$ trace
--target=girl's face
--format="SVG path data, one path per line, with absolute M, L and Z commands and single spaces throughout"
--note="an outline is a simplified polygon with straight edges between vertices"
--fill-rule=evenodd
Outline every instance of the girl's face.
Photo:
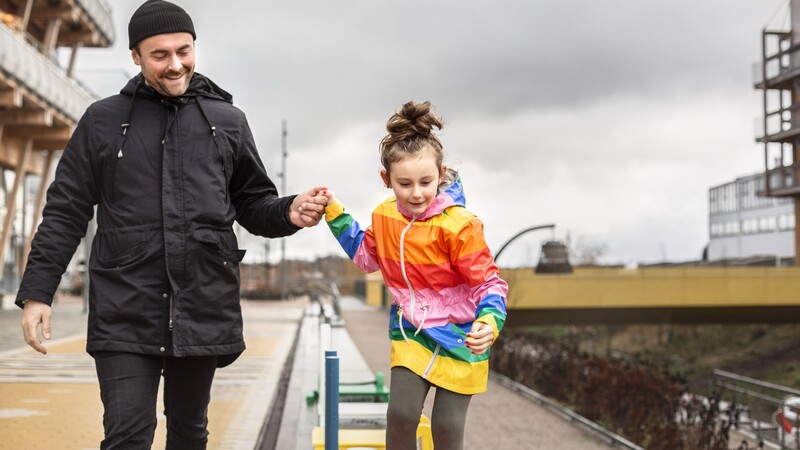
M 389 173 L 382 169 L 381 176 L 386 186 L 393 190 L 398 202 L 411 213 L 417 215 L 423 212 L 430 205 L 437 195 L 437 189 L 445 167 L 439 168 L 432 150 L 425 149 L 415 155 L 406 157 L 391 164 Z

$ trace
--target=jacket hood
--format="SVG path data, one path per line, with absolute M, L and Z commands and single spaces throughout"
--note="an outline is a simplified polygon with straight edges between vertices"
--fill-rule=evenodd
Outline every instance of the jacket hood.
M 212 98 L 225 101 L 229 103 L 233 103 L 231 94 L 218 86 L 207 77 L 199 73 L 195 72 L 187 90 L 183 97 L 195 97 L 199 96 L 208 98 Z M 146 84 L 141 72 L 128 81 L 119 93 L 127 95 L 163 97 L 162 95 Z
M 435 198 L 433 202 L 428 206 L 424 212 L 417 216 L 418 221 L 426 220 L 441 213 L 447 208 L 453 206 L 457 206 L 466 207 L 466 200 L 461 179 L 458 172 L 448 168 L 447 178 L 450 180 L 446 180 L 439 187 L 439 193 Z M 413 215 L 397 201 L 398 211 L 406 217 L 412 217 Z

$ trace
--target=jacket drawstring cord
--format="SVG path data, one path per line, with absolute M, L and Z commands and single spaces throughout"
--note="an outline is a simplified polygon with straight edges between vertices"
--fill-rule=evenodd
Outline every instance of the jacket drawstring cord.
M 206 122 L 209 127 L 210 131 L 213 136 L 215 136 L 215 132 L 216 128 L 212 123 L 209 118 L 206 112 L 201 103 L 201 97 L 197 96 L 199 97 L 194 97 L 196 98 L 196 102 L 200 111 Z
M 140 86 L 142 84 L 137 84 L 131 97 L 127 116 L 127 120 L 121 124 L 123 140 L 121 144 L 118 152 L 117 157 L 119 159 L 123 158 L 123 147 L 125 142 L 127 138 L 126 134 L 131 122 L 133 107 L 134 109 L 134 102 Z
M 428 309 L 429 303 L 425 302 L 421 305 L 421 309 L 423 310 L 423 316 L 421 321 L 414 334 L 415 336 L 420 332 L 424 325 L 424 323 L 428 314 Z
M 403 338 L 407 344 L 411 344 L 404 330 L 403 323 L 403 317 L 402 313 L 403 307 L 401 303 L 398 308 L 398 322 L 401 334 Z

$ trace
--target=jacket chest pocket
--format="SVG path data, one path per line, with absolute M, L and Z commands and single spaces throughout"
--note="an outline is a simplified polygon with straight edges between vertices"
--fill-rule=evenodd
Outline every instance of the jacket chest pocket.
M 155 144 L 144 144 L 136 135 L 129 137 L 118 135 L 114 139 L 109 149 L 103 157 L 103 193 L 109 203 L 118 205 L 126 205 L 131 208 L 136 208 L 141 214 L 144 207 L 151 208 L 152 199 L 160 199 L 161 181 L 161 163 L 160 159 L 161 147 Z

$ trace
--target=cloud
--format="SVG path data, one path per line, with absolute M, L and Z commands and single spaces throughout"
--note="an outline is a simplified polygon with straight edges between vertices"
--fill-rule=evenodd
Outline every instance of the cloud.
M 385 3 L 363 0 L 340 2 L 251 2 L 228 0 L 223 9 L 203 0 L 179 2 L 193 15 L 197 31 L 198 69 L 233 94 L 235 103 L 246 112 L 268 170 L 273 177 L 279 173 L 281 120 L 289 122 L 287 192 L 296 192 L 318 184 L 329 184 L 359 218 L 367 222 L 372 206 L 391 193 L 379 184 L 377 147 L 389 115 L 409 99 L 430 99 L 447 122 L 442 134 L 448 163 L 462 170 L 470 206 L 485 222 L 489 246 L 495 250 L 522 228 L 542 223 L 556 223 L 555 236 L 606 244 L 608 262 L 696 259 L 707 241 L 707 188 L 763 169 L 760 147 L 754 143 L 756 118 L 760 111 L 759 95 L 753 88 L 753 64 L 760 59 L 761 28 L 786 22 L 786 0 L 626 1 L 500 2 L 454 1 Z M 109 66 L 135 72 L 127 51 L 126 21 L 140 2 L 127 0 L 112 3 L 120 42 L 110 50 L 82 50 L 78 73 Z M 287 241 L 287 253 L 298 258 L 341 253 L 326 229 L 303 230 Z M 520 255 L 511 250 L 502 258 L 510 264 L 528 264 L 549 232 L 537 232 L 519 242 Z M 261 251 L 257 238 L 245 238 Z

